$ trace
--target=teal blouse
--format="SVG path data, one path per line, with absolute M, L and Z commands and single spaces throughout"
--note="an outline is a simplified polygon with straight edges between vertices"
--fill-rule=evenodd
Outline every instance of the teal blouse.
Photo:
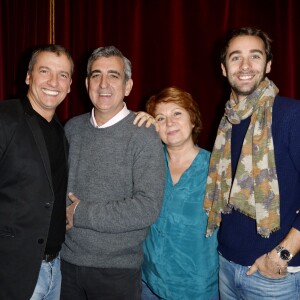
M 201 148 L 191 165 L 182 175 L 178 183 L 173 185 L 168 165 L 166 150 L 165 151 L 165 161 L 167 172 L 166 184 L 163 205 L 160 215 L 155 224 L 150 227 L 149 232 L 144 244 L 143 279 L 152 290 L 155 293 L 164 299 L 173 300 L 208 300 L 218 292 L 218 269 L 217 236 L 215 231 L 213 237 L 205 238 L 207 218 L 203 205 L 210 155 L 208 151 Z

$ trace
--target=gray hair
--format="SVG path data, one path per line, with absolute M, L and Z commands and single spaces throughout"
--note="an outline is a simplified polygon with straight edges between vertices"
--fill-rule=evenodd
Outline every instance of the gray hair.
M 105 47 L 100 47 L 94 50 L 90 57 L 89 57 L 87 65 L 87 75 L 89 78 L 91 71 L 91 67 L 94 61 L 101 57 L 110 57 L 115 56 L 119 57 L 123 60 L 124 64 L 125 82 L 126 82 L 130 79 L 132 74 L 131 67 L 131 62 L 124 56 L 120 50 L 119 50 L 114 46 L 107 46 Z
M 38 55 L 43 52 L 48 52 L 56 54 L 58 56 L 62 55 L 66 55 L 71 64 L 71 74 L 70 74 L 72 77 L 74 70 L 74 63 L 72 58 L 70 54 L 63 46 L 53 44 L 49 44 L 47 45 L 41 46 L 35 49 L 32 54 L 31 58 L 28 65 L 28 70 L 29 74 L 31 74 L 33 70 L 35 64 L 37 60 Z

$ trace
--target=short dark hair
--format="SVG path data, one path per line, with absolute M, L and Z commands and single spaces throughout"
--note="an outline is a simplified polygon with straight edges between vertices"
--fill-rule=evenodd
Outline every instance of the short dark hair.
M 271 44 L 272 40 L 270 38 L 266 33 L 259 29 L 251 27 L 244 27 L 240 28 L 231 30 L 225 39 L 225 42 L 222 50 L 221 53 L 220 59 L 222 64 L 225 65 L 227 52 L 229 45 L 230 41 L 234 38 L 240 36 L 254 36 L 258 37 L 264 42 L 267 62 L 271 61 L 273 57 L 271 50 Z
M 66 56 L 69 60 L 71 64 L 71 74 L 70 74 L 72 77 L 74 70 L 74 63 L 72 58 L 69 52 L 62 46 L 54 44 L 48 44 L 46 45 L 40 46 L 33 51 L 31 58 L 28 65 L 28 72 L 31 73 L 32 73 L 33 69 L 37 59 L 37 57 L 40 53 L 45 52 L 49 52 L 54 53 L 58 56 L 60 56 L 62 54 L 66 55 Z
M 198 104 L 189 93 L 179 88 L 175 87 L 169 87 L 164 89 L 157 94 L 150 97 L 146 104 L 146 111 L 155 118 L 155 112 L 156 108 L 159 103 L 168 103 L 172 102 L 176 104 L 185 109 L 188 113 L 190 117 L 191 122 L 194 126 L 192 133 L 193 142 L 196 144 L 202 130 L 202 124 L 201 115 Z

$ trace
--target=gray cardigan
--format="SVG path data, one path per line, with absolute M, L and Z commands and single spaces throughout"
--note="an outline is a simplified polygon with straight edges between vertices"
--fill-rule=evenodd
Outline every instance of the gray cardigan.
M 74 227 L 66 234 L 66 240 L 61 253 L 62 259 L 79 266 L 89 266 L 103 268 L 140 268 L 143 257 L 142 245 L 150 225 L 155 222 L 161 207 L 165 183 L 165 170 L 163 158 L 163 148 L 160 139 L 153 126 L 149 129 L 144 127 L 140 128 L 133 125 L 134 114 L 132 113 L 116 124 L 106 128 L 94 128 L 90 122 L 90 113 L 73 118 L 65 126 L 66 134 L 70 145 L 69 158 L 69 175 L 68 192 L 73 192 L 81 201 L 77 207 L 74 219 Z

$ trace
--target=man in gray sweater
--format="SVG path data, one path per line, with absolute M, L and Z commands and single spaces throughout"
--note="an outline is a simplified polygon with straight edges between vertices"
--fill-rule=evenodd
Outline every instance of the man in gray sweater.
M 70 145 L 69 154 L 69 177 L 68 188 L 70 204 L 67 208 L 67 236 L 61 252 L 62 262 L 62 289 L 61 300 L 94 299 L 131 300 L 140 299 L 141 289 L 141 265 L 143 257 L 142 245 L 147 233 L 148 228 L 156 219 L 160 211 L 165 182 L 165 171 L 161 141 L 154 128 L 136 127 L 133 123 L 135 114 L 127 109 L 124 99 L 130 93 L 133 83 L 131 76 L 131 63 L 120 51 L 113 46 L 97 48 L 88 60 L 86 86 L 90 98 L 94 106 L 91 112 L 71 119 L 65 126 L 66 135 Z

